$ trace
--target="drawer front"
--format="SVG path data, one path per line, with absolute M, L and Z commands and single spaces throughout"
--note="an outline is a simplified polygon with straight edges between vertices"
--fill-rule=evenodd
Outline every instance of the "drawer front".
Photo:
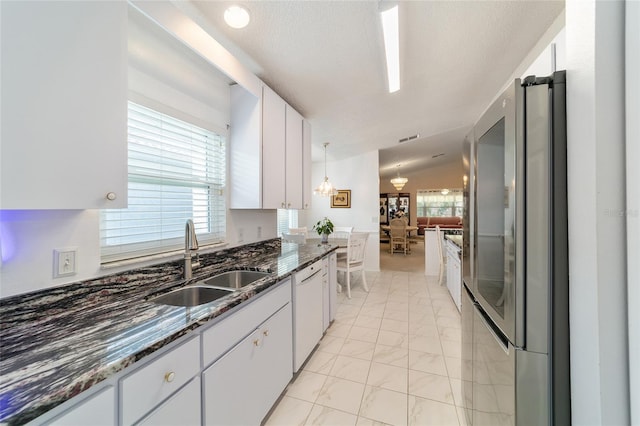
M 199 375 L 182 389 L 170 398 L 137 425 L 145 425 L 152 426 L 156 425 L 171 426 L 201 426 L 201 383 Z
M 115 394 L 115 390 L 111 385 L 101 392 L 81 402 L 64 413 L 49 424 L 53 426 L 83 426 L 91 424 L 97 426 L 110 426 L 116 424 Z
M 291 298 L 291 280 L 287 279 L 283 284 L 278 285 L 278 287 L 257 299 L 225 319 L 214 325 L 202 333 L 203 345 L 203 362 L 205 367 L 217 359 L 255 329 L 281 307 L 290 302 Z
M 122 379 L 120 384 L 121 391 L 122 424 L 129 425 L 136 421 L 198 374 L 200 370 L 200 352 L 199 337 L 196 337 L 154 360 Z

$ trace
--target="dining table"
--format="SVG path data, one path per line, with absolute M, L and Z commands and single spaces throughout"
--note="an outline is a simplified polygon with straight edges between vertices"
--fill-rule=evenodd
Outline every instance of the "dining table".
M 406 225 L 405 228 L 407 232 L 407 237 L 411 237 L 411 232 L 416 231 L 418 230 L 418 226 L 414 226 Z M 388 232 L 390 231 L 391 227 L 390 225 L 381 225 L 381 229 L 387 233 L 389 236 Z M 411 249 L 408 238 L 407 240 L 407 253 L 411 253 Z

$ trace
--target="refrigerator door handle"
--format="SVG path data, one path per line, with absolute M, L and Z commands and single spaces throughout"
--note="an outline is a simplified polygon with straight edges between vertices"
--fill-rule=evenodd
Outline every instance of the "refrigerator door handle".
M 509 342 L 506 337 L 490 319 L 487 319 L 487 315 L 478 305 L 474 305 L 479 317 L 485 326 L 489 331 L 502 350 L 507 354 L 509 354 Z

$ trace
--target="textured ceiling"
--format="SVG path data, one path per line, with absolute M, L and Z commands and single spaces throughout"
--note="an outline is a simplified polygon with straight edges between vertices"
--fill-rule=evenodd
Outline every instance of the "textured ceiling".
M 418 160 L 448 162 L 458 155 L 463 137 L 547 29 L 564 9 L 564 1 L 399 1 L 400 27 L 401 90 L 392 94 L 387 93 L 383 43 L 377 1 L 191 1 L 212 35 L 313 124 L 313 160 L 322 159 L 322 142 L 330 142 L 328 158 L 343 158 L 362 152 L 381 149 L 381 177 L 395 174 L 395 165 L 413 160 L 415 167 L 423 167 Z M 245 5 L 251 13 L 251 22 L 245 29 L 235 30 L 226 26 L 222 18 L 224 9 L 232 3 Z M 398 140 L 418 133 L 419 139 L 398 146 Z M 440 153 L 448 154 L 435 160 L 430 157 Z

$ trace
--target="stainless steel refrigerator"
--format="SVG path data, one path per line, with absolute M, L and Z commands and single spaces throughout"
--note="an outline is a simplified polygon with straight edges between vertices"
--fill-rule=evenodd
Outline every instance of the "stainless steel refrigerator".
M 463 396 L 468 423 L 474 425 L 570 425 L 567 205 L 566 174 L 566 140 L 565 71 L 544 78 L 528 77 L 523 80 L 517 79 L 489 108 L 466 138 L 464 146 L 465 188 L 463 271 L 462 341 L 462 366 Z

